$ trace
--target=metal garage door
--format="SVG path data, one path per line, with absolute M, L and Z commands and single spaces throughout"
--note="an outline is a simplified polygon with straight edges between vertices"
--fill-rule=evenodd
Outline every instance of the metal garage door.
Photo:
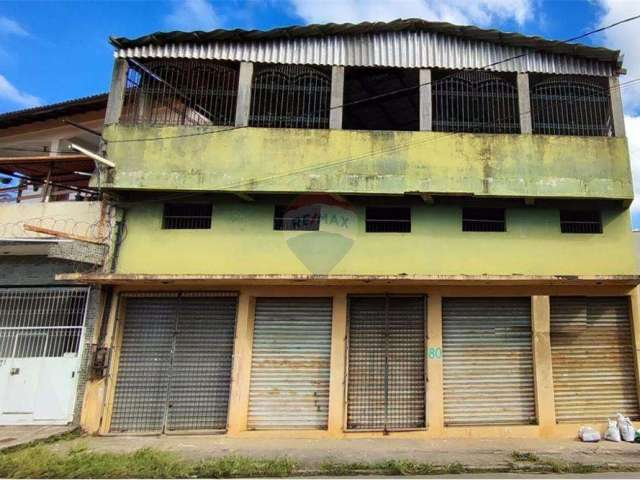
M 328 412 L 332 310 L 332 298 L 259 298 L 256 302 L 255 313 L 248 429 L 323 429 L 327 428 Z
M 551 340 L 556 416 L 558 422 L 601 421 L 619 412 L 634 418 L 640 417 L 636 385 L 628 299 L 624 297 L 551 297 Z
M 531 424 L 535 422 L 535 406 L 532 356 L 531 311 L 530 298 L 444 298 L 443 303 L 443 352 L 445 425 Z
M 349 298 L 349 331 L 347 428 L 351 430 L 379 430 L 386 431 L 425 428 L 425 296 L 354 296 Z
M 220 294 L 185 293 L 153 296 L 126 296 L 124 331 L 118 369 L 111 428 L 111 432 L 149 432 L 207 430 L 222 430 L 226 428 L 236 312 L 236 295 Z

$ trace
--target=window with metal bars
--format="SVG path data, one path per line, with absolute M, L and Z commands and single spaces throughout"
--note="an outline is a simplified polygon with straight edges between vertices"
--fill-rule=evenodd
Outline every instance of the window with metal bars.
M 591 234 L 599 234 L 603 233 L 601 215 L 599 211 L 589 210 L 580 211 L 562 210 L 560 212 L 560 224 L 562 233 Z
M 407 233 L 411 232 L 411 209 L 408 207 L 366 207 L 366 232 L 373 233 L 387 233 L 394 232 Z
M 253 74 L 249 125 L 255 127 L 288 128 L 328 128 L 329 124 L 331 81 L 331 72 L 329 67 L 314 67 L 306 65 L 265 65 L 255 64 Z
M 506 232 L 505 208 L 463 208 L 462 217 L 462 230 L 466 232 Z
M 316 205 L 311 206 L 297 207 L 281 205 L 276 205 L 274 211 L 274 216 L 273 229 L 279 231 L 319 231 L 321 211 L 320 207 Z
M 378 130 L 415 131 L 419 130 L 419 73 L 416 69 L 358 67 L 360 68 L 346 68 L 344 79 L 343 129 L 364 130 Z
M 481 71 L 433 71 L 432 76 L 432 94 L 433 130 L 448 132 L 498 133 L 520 133 L 520 121 L 516 74 Z
M 230 126 L 235 124 L 235 117 L 238 87 L 239 63 L 208 60 L 176 59 L 163 59 L 131 62 L 128 69 L 124 104 L 120 122 L 128 124 L 175 125 L 209 125 Z
M 595 136 L 613 136 L 614 132 L 608 83 L 606 78 L 582 76 L 532 75 L 530 79 L 530 92 L 533 133 L 556 135 Z
M 212 205 L 207 203 L 168 203 L 164 205 L 162 229 L 210 229 L 212 222 Z

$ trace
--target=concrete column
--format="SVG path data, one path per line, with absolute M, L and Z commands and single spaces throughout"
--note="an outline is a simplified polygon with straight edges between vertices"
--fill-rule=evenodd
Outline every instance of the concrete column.
M 251 90 L 254 64 L 250 62 L 241 62 L 240 67 L 238 89 L 236 112 L 235 126 L 240 127 L 248 126 L 249 122 L 250 109 L 251 105 Z
M 428 428 L 431 433 L 441 433 L 444 428 L 444 403 L 442 345 L 442 297 L 439 295 L 430 295 L 427 300 L 428 304 L 427 313 L 427 350 L 426 354 L 427 360 L 427 410 Z
M 329 433 L 333 436 L 340 436 L 343 432 L 345 409 L 345 396 L 346 350 L 347 324 L 347 297 L 346 293 L 338 293 L 333 298 L 333 308 L 331 350 L 330 375 L 328 426 Z
M 517 85 L 519 104 L 519 108 L 521 133 L 526 134 L 532 133 L 532 124 L 531 105 L 530 98 L 529 77 L 527 73 L 517 73 Z
M 556 425 L 552 360 L 550 340 L 550 296 L 531 296 L 532 318 L 532 339 L 534 374 L 534 381 L 537 419 L 543 436 L 552 434 Z
M 128 67 L 126 60 L 122 59 L 116 59 L 113 70 L 110 90 L 104 120 L 105 125 L 113 124 L 119 121 L 121 116 L 126 88 L 126 84 Z
M 420 104 L 419 113 L 420 118 L 419 121 L 419 127 L 421 131 L 432 131 L 432 78 L 430 69 L 421 69 L 419 72 L 419 106 Z
M 611 105 L 612 117 L 614 129 L 614 135 L 617 137 L 625 137 L 624 111 L 619 83 L 619 76 L 609 76 L 609 88 Z
M 332 70 L 330 108 L 329 129 L 342 129 L 343 110 L 342 105 L 344 101 L 344 67 L 340 66 L 333 66 Z
M 633 351 L 635 367 L 635 374 L 638 399 L 640 403 L 640 287 L 636 287 L 632 292 L 630 296 L 630 309 L 632 332 Z
M 234 345 L 234 360 L 233 364 L 228 417 L 228 434 L 235 434 L 247 430 L 252 353 L 255 304 L 255 298 L 251 297 L 246 294 L 241 294 L 239 298 L 237 316 L 236 334 Z

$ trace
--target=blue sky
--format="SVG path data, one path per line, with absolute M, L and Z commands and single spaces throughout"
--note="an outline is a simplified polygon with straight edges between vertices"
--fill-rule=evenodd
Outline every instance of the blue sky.
M 569 38 L 606 24 L 640 13 L 640 0 L 248 0 L 177 0 L 155 1 L 142 0 L 98 1 L 18 1 L 2 0 L 0 4 L 0 113 L 108 91 L 114 51 L 108 42 L 109 35 L 134 37 L 157 31 L 184 30 L 208 30 L 216 28 L 264 29 L 295 24 L 381 20 L 412 17 L 514 31 L 556 39 Z M 637 46 L 640 25 L 637 21 L 585 39 L 584 43 L 606 46 L 623 50 L 628 73 L 623 82 L 640 77 L 640 50 Z M 636 182 L 636 191 L 640 193 L 640 84 L 636 83 L 622 90 L 627 116 L 627 128 Z M 636 201 L 633 208 L 636 224 L 640 229 L 640 201 Z

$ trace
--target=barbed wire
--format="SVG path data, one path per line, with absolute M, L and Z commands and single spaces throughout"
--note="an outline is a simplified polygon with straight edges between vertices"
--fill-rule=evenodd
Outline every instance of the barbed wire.
M 27 230 L 24 225 L 28 225 L 62 232 L 76 236 L 83 237 L 95 241 L 106 242 L 110 239 L 114 226 L 108 219 L 104 219 L 94 222 L 84 221 L 72 218 L 48 216 L 44 217 L 34 217 L 17 220 L 13 222 L 4 222 L 0 223 L 0 238 L 5 239 L 46 238 L 51 236 Z

